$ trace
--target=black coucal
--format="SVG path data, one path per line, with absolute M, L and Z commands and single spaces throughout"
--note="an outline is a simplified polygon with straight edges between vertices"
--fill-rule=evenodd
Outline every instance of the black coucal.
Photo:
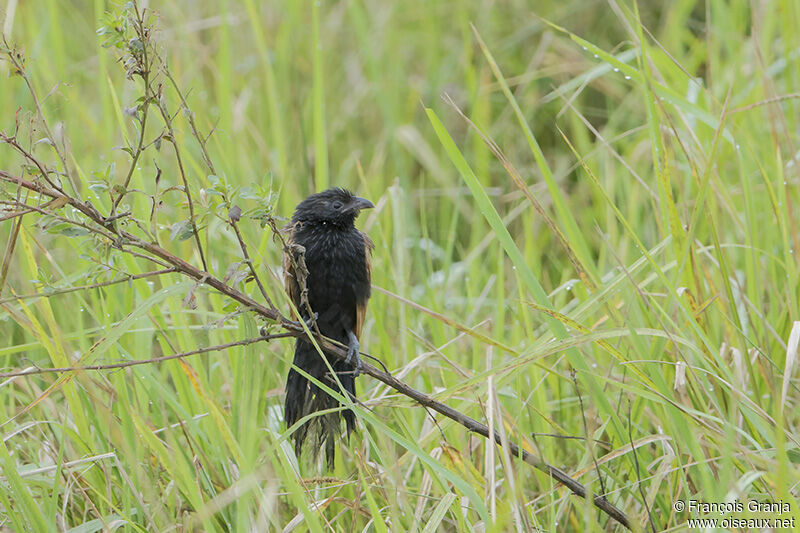
M 348 347 L 348 356 L 344 361 L 334 357 L 327 358 L 346 393 L 355 398 L 355 379 L 360 370 L 359 340 L 364 322 L 367 303 L 370 296 L 371 274 L 370 256 L 374 245 L 367 235 L 356 228 L 354 223 L 361 210 L 374 207 L 371 202 L 341 188 L 333 188 L 310 196 L 299 204 L 288 227 L 287 251 L 283 257 L 284 279 L 287 292 L 303 320 L 310 324 L 314 320 L 320 333 Z M 294 361 L 287 378 L 285 400 L 285 420 L 288 427 L 309 414 L 339 406 L 339 402 L 306 378 L 293 367 L 299 368 L 334 390 L 340 390 L 318 350 L 307 339 L 297 338 L 295 348 Z M 341 433 L 341 417 L 345 422 L 347 436 L 355 427 L 355 416 L 351 409 L 314 417 L 300 426 L 292 435 L 298 457 L 307 440 L 315 454 L 324 447 L 328 466 L 332 466 L 335 453 L 335 440 Z

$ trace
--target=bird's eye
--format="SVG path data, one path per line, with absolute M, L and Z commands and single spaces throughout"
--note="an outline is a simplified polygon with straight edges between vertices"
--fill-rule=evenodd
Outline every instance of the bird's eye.
M 341 209 L 342 205 L 342 203 L 338 201 L 334 201 L 332 204 L 333 209 L 337 210 Z

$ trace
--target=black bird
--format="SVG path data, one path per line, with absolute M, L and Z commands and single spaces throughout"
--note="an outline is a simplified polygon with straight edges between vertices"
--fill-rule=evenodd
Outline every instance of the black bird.
M 284 279 L 287 292 L 304 321 L 316 325 L 320 333 L 349 347 L 347 359 L 343 361 L 332 356 L 327 359 L 346 392 L 355 399 L 355 378 L 360 372 L 359 340 L 364 322 L 367 303 L 370 296 L 371 272 L 370 256 L 374 245 L 367 235 L 355 228 L 354 222 L 361 210 L 375 207 L 371 202 L 342 188 L 332 188 L 308 197 L 298 205 L 288 228 L 287 251 L 283 256 Z M 337 401 L 293 368 L 299 368 L 334 390 L 340 390 L 327 365 L 313 345 L 305 339 L 297 338 L 293 364 L 288 374 L 285 399 L 285 420 L 288 428 L 308 414 L 340 406 Z M 329 414 L 316 416 L 299 427 L 293 435 L 296 454 L 300 455 L 305 441 L 309 442 L 315 456 L 325 446 L 327 465 L 333 466 L 335 438 L 341 434 L 341 417 L 345 421 L 347 437 L 355 427 L 355 415 L 350 409 Z

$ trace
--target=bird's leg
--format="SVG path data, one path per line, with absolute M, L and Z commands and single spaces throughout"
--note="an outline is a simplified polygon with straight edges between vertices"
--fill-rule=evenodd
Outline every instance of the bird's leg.
M 309 329 L 314 329 L 317 321 L 319 317 L 319 313 L 314 311 L 313 315 L 308 318 L 304 321 L 306 325 L 307 325 Z
M 354 377 L 357 377 L 360 373 L 362 364 L 359 352 L 360 346 L 358 339 L 352 331 L 348 331 L 348 336 L 349 340 L 348 345 L 348 354 L 345 360 L 345 363 L 354 365 Z

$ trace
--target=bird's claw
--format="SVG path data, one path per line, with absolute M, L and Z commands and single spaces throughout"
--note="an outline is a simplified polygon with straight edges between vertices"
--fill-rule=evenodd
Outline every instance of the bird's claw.
M 351 332 L 349 332 L 349 336 L 348 351 L 345 363 L 354 365 L 354 377 L 360 376 L 362 365 L 359 350 L 360 352 L 360 345 L 356 336 Z
M 304 321 L 306 325 L 309 329 L 312 329 L 315 325 L 319 317 L 319 313 L 314 311 L 313 316 L 312 316 L 308 318 Z

